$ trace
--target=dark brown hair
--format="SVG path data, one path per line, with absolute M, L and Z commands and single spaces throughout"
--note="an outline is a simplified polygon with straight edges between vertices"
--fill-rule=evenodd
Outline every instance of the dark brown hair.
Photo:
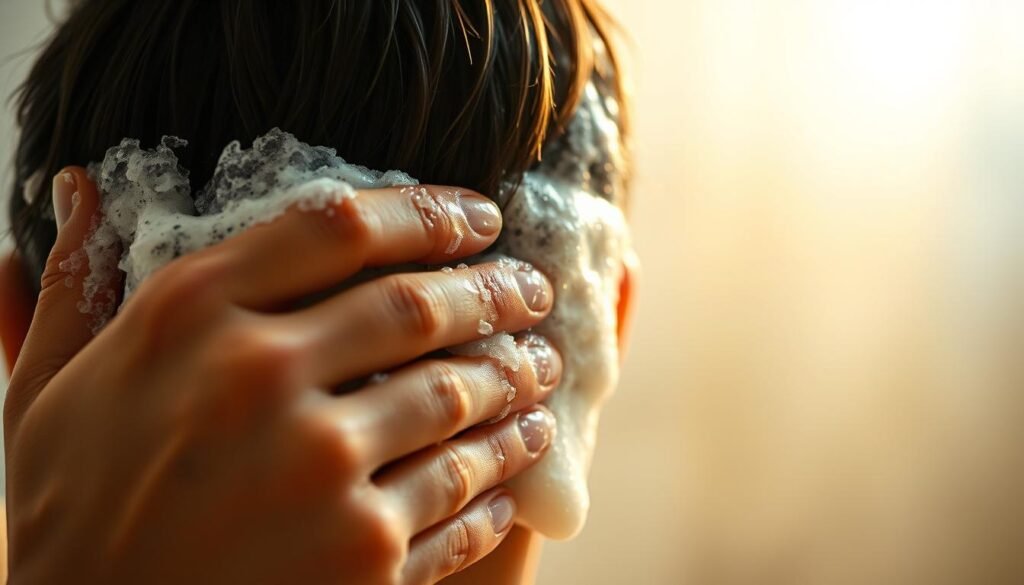
M 15 181 L 9 212 L 17 247 L 36 284 L 56 234 L 50 214 L 49 181 L 28 182 L 35 172 L 48 179 L 65 166 L 98 160 L 124 137 L 139 138 L 145 146 L 154 146 L 163 135 L 175 135 L 190 142 L 178 155 L 196 190 L 208 181 L 222 148 L 235 138 L 246 144 L 276 125 L 308 143 L 333 146 L 344 159 L 374 168 L 401 168 L 424 182 L 468 187 L 494 196 L 504 180 L 516 180 L 538 160 L 546 140 L 564 128 L 589 80 L 597 74 L 615 88 L 619 82 L 607 16 L 593 0 L 79 0 L 54 33 L 16 96 L 21 134 L 16 150 Z M 601 43 L 609 49 L 607 60 L 594 51 Z M 29 185 L 31 205 L 22 196 L 26 181 Z

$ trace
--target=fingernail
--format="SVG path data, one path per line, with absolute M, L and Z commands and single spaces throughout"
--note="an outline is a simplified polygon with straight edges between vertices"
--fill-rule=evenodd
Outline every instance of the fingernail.
M 527 351 L 534 369 L 538 384 L 543 388 L 551 387 L 557 379 L 561 366 L 560 357 L 547 340 L 534 334 L 527 339 Z
M 497 205 L 490 201 L 480 199 L 473 197 L 464 197 L 460 199 L 461 205 L 471 229 L 480 236 L 490 236 L 496 234 L 500 229 L 502 222 L 502 218 Z
M 554 421 L 550 414 L 544 409 L 536 409 L 529 412 L 521 413 L 518 418 L 518 426 L 520 434 L 530 454 L 536 454 L 542 451 L 549 445 L 553 433 Z
M 502 534 L 510 527 L 515 513 L 515 504 L 511 497 L 507 495 L 499 495 L 492 499 L 488 505 L 493 527 L 495 534 Z
M 530 267 L 516 271 L 515 276 L 520 293 L 530 309 L 535 312 L 547 310 L 551 303 L 551 296 L 546 278 L 538 271 Z
M 69 172 L 62 172 L 55 176 L 53 180 L 52 191 L 54 214 L 58 230 L 66 223 L 80 200 L 80 196 L 77 187 L 75 175 Z

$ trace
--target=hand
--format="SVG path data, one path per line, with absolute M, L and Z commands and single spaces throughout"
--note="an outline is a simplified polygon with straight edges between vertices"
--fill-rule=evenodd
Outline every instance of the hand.
M 496 330 L 519 331 L 538 323 L 549 311 L 553 292 L 544 276 L 491 263 L 460 271 L 392 275 L 365 283 L 308 307 L 285 313 L 274 309 L 336 285 L 367 267 L 412 262 L 445 262 L 480 252 L 494 241 L 501 224 L 497 208 L 481 196 L 463 193 L 461 211 L 444 188 L 429 188 L 437 207 L 426 222 L 423 209 L 396 188 L 369 192 L 335 205 L 330 213 L 292 209 L 273 223 L 256 227 L 219 245 L 176 260 L 141 285 L 117 317 L 93 339 L 88 317 L 77 312 L 84 273 L 67 278 L 59 264 L 80 247 L 98 206 L 97 193 L 82 169 L 73 168 L 55 178 L 59 234 L 45 271 L 35 317 L 12 376 L 5 408 L 11 582 L 196 583 L 431 583 L 486 556 L 509 532 L 515 504 L 499 486 L 543 455 L 554 430 L 550 413 L 535 404 L 557 384 L 562 364 L 556 351 L 541 338 L 520 339 L 524 365 L 515 372 L 488 358 L 429 359 L 396 368 L 432 351 L 477 339 L 480 319 L 491 321 Z M 385 369 L 393 370 L 385 382 L 334 397 L 327 390 Z M 464 432 L 506 408 L 505 379 L 517 389 L 512 417 Z M 453 256 L 446 253 L 454 225 L 473 226 Z

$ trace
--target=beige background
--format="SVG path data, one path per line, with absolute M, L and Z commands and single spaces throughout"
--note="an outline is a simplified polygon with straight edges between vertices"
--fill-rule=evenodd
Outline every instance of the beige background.
M 593 472 L 593 510 L 587 530 L 574 542 L 548 544 L 541 572 L 541 583 L 851 584 L 856 583 L 1024 583 L 1022 483 L 1024 294 L 1024 37 L 1024 9 L 1015 1 L 809 0 L 616 0 L 610 4 L 633 38 L 637 96 L 636 243 L 646 267 L 633 346 L 621 388 L 607 409 Z M 0 0 L 0 55 L 27 45 L 44 25 L 38 1 Z M 5 95 L 22 73 L 19 60 L 0 67 L 0 89 Z M 0 157 L 9 158 L 9 119 L 3 118 Z

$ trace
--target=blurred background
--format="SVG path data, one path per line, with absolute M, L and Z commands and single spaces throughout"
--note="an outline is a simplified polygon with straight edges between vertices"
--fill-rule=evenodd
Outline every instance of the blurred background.
M 540 584 L 697 583 L 701 584 L 1024 583 L 1024 198 L 1024 4 L 1018 1 L 808 0 L 607 0 L 631 37 L 636 106 L 635 242 L 645 266 L 638 318 L 621 388 L 606 410 L 592 476 L 593 509 L 587 529 L 573 542 L 546 545 Z M 0 0 L 0 95 L 10 95 L 33 56 L 15 54 L 43 38 L 47 27 L 42 0 Z M 0 161 L 11 160 L 12 124 L 9 106 L 0 122 Z

